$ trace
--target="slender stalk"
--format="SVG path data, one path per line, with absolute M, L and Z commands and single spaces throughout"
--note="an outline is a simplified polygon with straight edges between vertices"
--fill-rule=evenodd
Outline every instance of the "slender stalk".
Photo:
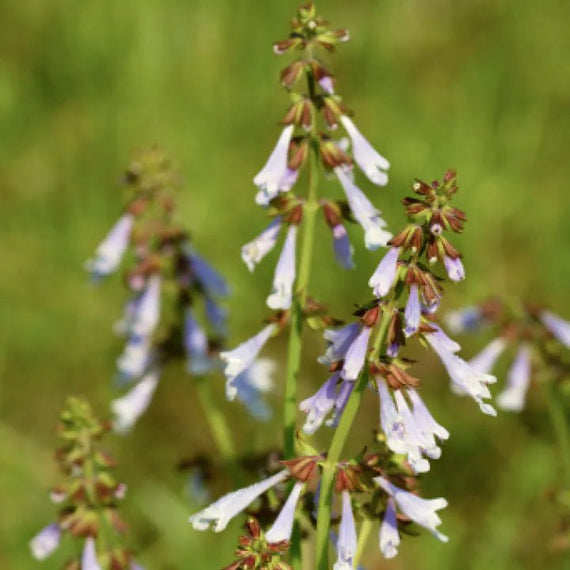
M 557 387 L 555 382 L 549 381 L 546 387 L 546 393 L 551 424 L 557 440 L 560 455 L 562 460 L 563 472 L 563 479 L 564 485 L 570 488 L 570 435 L 568 425 L 563 407 L 562 400 L 557 392 Z
M 369 377 L 368 365 L 365 365 L 364 371 L 361 375 L 349 399 L 333 437 L 326 461 L 324 465 L 321 480 L 317 519 L 316 556 L 316 570 L 329 570 L 328 555 L 330 516 L 332 504 L 334 475 L 336 471 L 336 466 L 340 459 L 343 448 L 360 405 L 363 394 L 367 386 Z M 387 334 L 393 311 L 393 305 L 389 304 L 384 307 L 381 322 L 376 340 L 379 352 L 381 348 L 386 342 Z
M 353 567 L 358 568 L 360 561 L 365 550 L 373 528 L 374 524 L 373 520 L 369 518 L 365 518 L 360 528 L 356 553 L 353 559 Z

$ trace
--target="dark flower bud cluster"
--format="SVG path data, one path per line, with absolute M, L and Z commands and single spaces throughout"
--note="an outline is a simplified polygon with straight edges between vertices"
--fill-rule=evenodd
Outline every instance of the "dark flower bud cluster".
M 128 527 L 119 514 L 118 507 L 126 492 L 126 486 L 115 479 L 113 472 L 116 466 L 113 457 L 100 448 L 99 440 L 110 430 L 110 425 L 99 421 L 95 418 L 88 403 L 84 399 L 70 398 L 60 416 L 57 432 L 63 443 L 56 453 L 56 458 L 66 479 L 50 493 L 51 501 L 60 506 L 57 521 L 47 526 L 31 540 L 30 545 L 33 556 L 40 561 L 46 558 L 59 546 L 62 535 L 66 533 L 83 542 L 82 553 L 79 559 L 71 559 L 65 566 L 66 570 L 136 570 L 140 568 L 134 560 L 131 552 L 121 544 Z

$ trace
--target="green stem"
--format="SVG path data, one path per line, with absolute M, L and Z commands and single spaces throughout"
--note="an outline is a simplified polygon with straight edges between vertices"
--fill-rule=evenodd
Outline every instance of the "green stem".
M 551 423 L 558 445 L 560 454 L 562 459 L 563 471 L 563 481 L 565 486 L 570 488 L 570 435 L 563 407 L 563 401 L 558 392 L 557 387 L 555 382 L 549 381 L 546 387 L 546 392 Z
M 350 397 L 334 434 L 322 473 L 317 518 L 316 557 L 316 570 L 329 570 L 328 554 L 330 515 L 332 505 L 334 476 L 343 448 L 360 405 L 363 395 L 368 383 L 369 373 L 367 363 Z M 383 309 L 382 319 L 376 339 L 379 349 L 385 344 L 388 330 L 393 312 L 393 304 L 388 304 Z
M 370 518 L 365 518 L 359 529 L 359 534 L 357 548 L 356 553 L 353 559 L 353 567 L 357 568 L 364 552 L 374 525 L 374 521 Z

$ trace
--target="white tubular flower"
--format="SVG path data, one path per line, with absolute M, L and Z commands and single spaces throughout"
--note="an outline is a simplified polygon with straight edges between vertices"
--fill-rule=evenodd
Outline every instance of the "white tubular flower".
M 283 541 L 289 541 L 291 537 L 295 515 L 295 511 L 300 497 L 306 483 L 300 482 L 296 482 L 286 502 L 282 508 L 277 518 L 270 529 L 265 533 L 265 537 L 268 543 L 277 543 Z
M 59 546 L 61 537 L 61 531 L 59 525 L 54 523 L 45 527 L 36 535 L 32 538 L 29 544 L 33 557 L 37 560 L 43 560 L 49 557 L 56 549 Z
M 221 352 L 220 357 L 225 364 L 225 368 L 224 373 L 227 379 L 226 386 L 226 397 L 230 400 L 234 400 L 237 395 L 237 389 L 234 385 L 234 379 L 252 365 L 258 354 L 277 328 L 276 324 L 273 323 L 268 325 L 256 335 L 238 346 L 233 350 Z
M 542 311 L 540 315 L 541 320 L 547 328 L 565 347 L 570 348 L 570 323 L 550 311 Z
M 473 369 L 469 364 L 459 357 L 448 350 L 445 342 L 442 338 L 431 333 L 424 336 L 438 356 L 446 368 L 454 386 L 457 388 L 456 393 L 467 393 L 478 403 L 481 410 L 484 414 L 496 416 L 496 411 L 490 404 L 483 402 L 483 399 L 487 399 L 491 397 L 488 385 L 496 382 L 496 378 L 488 374 L 482 374 Z
M 135 312 L 131 325 L 131 333 L 140 337 L 150 336 L 154 331 L 159 321 L 160 317 L 161 285 L 161 278 L 159 274 L 153 274 L 148 279 L 145 289 L 137 301 Z
M 373 290 L 375 296 L 382 299 L 390 290 L 396 278 L 397 272 L 397 264 L 400 252 L 400 248 L 390 248 L 382 259 L 377 268 L 369 280 L 368 284 Z
M 397 522 L 395 503 L 393 497 L 388 497 L 387 504 L 382 524 L 380 528 L 379 539 L 379 543 L 380 549 L 384 557 L 388 559 L 394 558 L 397 554 L 400 541 Z
M 279 216 L 272 221 L 266 229 L 253 240 L 244 245 L 241 249 L 241 258 L 247 266 L 249 271 L 253 271 L 255 267 L 275 246 L 282 226 L 282 218 Z
M 156 369 L 149 372 L 130 390 L 125 395 L 120 398 L 113 400 L 110 405 L 111 410 L 114 416 L 113 428 L 116 432 L 122 434 L 129 432 L 137 421 L 147 409 L 151 401 L 157 386 L 160 374 L 158 370 Z
M 290 143 L 294 129 L 294 125 L 290 125 L 284 128 L 275 147 L 261 171 L 255 177 L 253 181 L 259 190 L 255 199 L 256 203 L 263 206 L 267 206 L 272 199 L 276 197 L 279 193 L 289 191 L 295 182 L 297 176 L 292 176 L 288 164 L 288 155 Z
M 127 343 L 121 355 L 117 360 L 117 367 L 121 376 L 125 379 L 129 380 L 140 377 L 148 367 L 151 361 L 150 339 L 147 337 L 140 338 L 136 337 L 131 337 Z
M 387 494 L 393 497 L 400 511 L 407 517 L 430 532 L 437 538 L 443 542 L 448 542 L 448 537 L 439 532 L 436 527 L 440 525 L 442 521 L 436 513 L 436 511 L 446 507 L 448 503 L 444 498 L 440 498 L 429 500 L 423 499 L 396 486 L 391 483 L 383 477 L 377 477 L 373 479 Z
M 478 372 L 485 374 L 490 373 L 494 367 L 498 359 L 504 351 L 508 344 L 506 340 L 502 338 L 497 338 L 492 341 L 478 354 L 469 361 L 469 365 Z
M 95 278 L 104 277 L 112 273 L 117 269 L 128 246 L 131 232 L 134 221 L 133 215 L 129 214 L 124 214 L 113 227 L 97 248 L 94 259 L 89 259 L 85 265 L 87 270 L 91 272 Z
M 270 407 L 262 398 L 263 395 L 271 391 L 274 385 L 272 377 L 276 371 L 277 365 L 272 359 L 266 358 L 259 358 L 252 363 L 247 369 L 234 378 L 233 385 L 237 391 L 236 397 L 246 408 L 249 413 L 255 418 L 261 421 L 268 421 L 272 415 L 272 411 Z
M 365 362 L 368 344 L 372 330 L 370 327 L 364 326 L 359 334 L 351 344 L 346 353 L 342 371 L 342 376 L 344 380 L 356 380 L 359 376 Z
M 195 530 L 207 530 L 213 525 L 214 532 L 220 532 L 224 530 L 231 519 L 242 511 L 257 498 L 271 488 L 284 481 L 289 477 L 289 471 L 286 469 L 267 479 L 249 486 L 232 492 L 222 497 L 201 511 L 191 516 L 189 520 Z
M 352 509 L 350 493 L 345 490 L 342 493 L 342 512 L 337 545 L 338 556 L 332 570 L 353 570 L 353 559 L 357 550 L 357 536 L 353 512 Z
M 352 213 L 357 221 L 362 227 L 365 233 L 365 244 L 367 249 L 373 250 L 386 245 L 388 241 L 392 238 L 392 234 L 384 229 L 387 224 L 380 216 L 380 211 L 375 208 L 365 195 L 353 182 L 342 167 L 337 167 L 334 170 L 343 188 Z
M 329 365 L 343 359 L 351 345 L 360 333 L 361 327 L 360 323 L 354 322 L 340 329 L 326 329 L 323 335 L 326 341 L 331 343 L 324 355 L 320 356 L 317 360 L 320 364 Z
M 385 186 L 388 181 L 388 176 L 386 172 L 390 167 L 390 163 L 382 156 L 377 152 L 346 115 L 341 115 L 340 119 L 352 142 L 354 160 L 370 181 L 379 186 Z
M 298 225 L 291 225 L 288 230 L 281 254 L 276 267 L 271 294 L 267 297 L 267 305 L 274 310 L 281 309 L 285 310 L 291 308 L 293 287 L 296 275 L 296 241 L 298 229 Z
M 101 570 L 101 567 L 98 561 L 94 537 L 88 537 L 85 542 L 82 554 L 81 561 L 81 570 Z
M 531 376 L 531 368 L 530 351 L 528 345 L 522 345 L 519 349 L 507 377 L 507 386 L 497 397 L 497 404 L 501 409 L 510 411 L 519 412 L 524 408 L 526 396 L 530 382 Z

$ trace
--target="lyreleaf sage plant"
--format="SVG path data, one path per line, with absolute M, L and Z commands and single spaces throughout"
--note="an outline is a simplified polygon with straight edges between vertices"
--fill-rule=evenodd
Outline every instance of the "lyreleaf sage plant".
M 123 544 L 127 526 L 119 514 L 118 507 L 126 492 L 126 485 L 116 480 L 113 472 L 116 466 L 115 460 L 100 447 L 100 439 L 110 430 L 110 425 L 99 421 L 95 418 L 88 403 L 84 399 L 70 398 L 59 419 L 58 433 L 62 443 L 55 456 L 66 479 L 59 485 L 51 490 L 51 501 L 59 506 L 59 513 L 56 520 L 39 532 L 30 542 L 31 554 L 38 560 L 43 560 L 50 556 L 59 545 L 63 534 L 70 534 L 78 543 L 78 554 L 66 563 L 65 570 L 142 570 L 133 557 L 133 553 Z

